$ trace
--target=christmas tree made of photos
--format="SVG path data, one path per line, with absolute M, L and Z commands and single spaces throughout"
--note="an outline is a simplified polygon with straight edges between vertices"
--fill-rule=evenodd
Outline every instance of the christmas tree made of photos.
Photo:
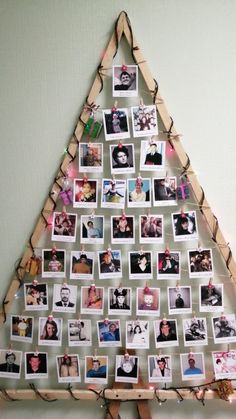
M 65 383 L 74 384 L 74 389 L 84 389 L 91 385 L 112 387 L 114 382 L 135 385 L 143 381 L 159 389 L 200 386 L 223 379 L 236 379 L 236 317 L 232 307 L 235 275 L 235 263 L 230 250 L 220 230 L 217 218 L 212 212 L 181 143 L 180 137 L 160 95 L 157 81 L 152 77 L 136 41 L 127 14 L 122 12 L 116 22 L 115 29 L 96 74 L 95 80 L 83 106 L 78 122 L 26 250 L 17 267 L 11 284 L 2 304 L 1 323 L 0 374 L 4 387 L 26 389 L 31 381 L 39 388 L 65 389 Z

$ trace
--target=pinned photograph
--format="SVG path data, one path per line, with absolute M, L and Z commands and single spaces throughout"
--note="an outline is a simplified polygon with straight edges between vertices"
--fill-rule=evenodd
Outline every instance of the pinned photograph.
M 214 343 L 225 343 L 236 342 L 236 319 L 235 314 L 229 314 L 225 315 L 223 313 L 221 316 L 212 318 L 212 324 Z
M 5 378 L 21 379 L 20 378 L 21 370 L 22 352 L 20 351 L 6 350 L 2 350 L 1 348 L 0 353 L 0 377 Z
M 111 216 L 111 243 L 114 244 L 120 243 L 121 244 L 127 243 L 128 244 L 134 244 L 135 242 L 135 233 L 134 216 L 127 216 L 124 214 L 120 216 Z
M 183 241 L 194 240 L 198 239 L 197 220 L 195 211 L 188 211 L 190 212 L 181 213 L 177 213 L 171 214 L 172 216 L 172 222 L 174 241 Z
M 35 379 L 48 378 L 48 354 L 44 352 L 25 352 L 25 379 Z
M 179 280 L 180 278 L 181 255 L 181 253 L 177 251 L 173 252 L 167 251 L 163 252 L 157 252 L 157 279 L 174 279 Z
M 73 285 L 69 285 L 65 283 L 66 284 L 54 284 L 53 295 L 53 311 L 57 312 L 74 313 L 76 312 L 77 289 L 77 286 Z
M 69 347 L 76 346 L 91 346 L 92 344 L 91 324 L 91 320 L 89 319 L 84 319 L 80 320 L 68 320 L 68 341 Z
M 177 323 L 176 319 L 164 319 L 160 320 L 156 320 L 153 322 L 154 326 L 154 330 L 155 342 L 156 348 L 169 347 L 177 346 L 179 345 L 178 336 L 178 332 Z
M 134 173 L 135 171 L 134 147 L 134 145 L 132 144 L 126 144 L 124 145 L 120 143 L 121 144 L 115 145 L 110 145 L 110 154 L 111 172 L 112 174 L 129 173 Z
M 103 384 L 107 384 L 108 380 L 108 357 L 106 356 L 90 357 L 92 356 L 85 356 L 85 383 Z
M 42 261 L 43 259 L 42 268 L 42 277 L 45 278 L 65 278 L 66 274 L 65 269 L 66 271 L 66 251 L 61 249 L 56 251 L 55 251 L 51 249 L 43 249 L 42 252 Z
M 199 311 L 202 312 L 215 312 L 224 311 L 223 289 L 223 284 L 212 284 L 210 281 L 208 285 L 199 285 Z
M 94 252 L 76 251 L 71 251 L 70 268 L 70 279 L 93 279 L 94 273 L 94 262 L 95 254 Z
M 137 349 L 141 348 L 145 349 L 149 349 L 149 321 L 141 320 L 128 320 L 130 321 L 126 321 L 126 348 L 129 349 Z
M 171 356 L 162 354 L 160 355 L 149 355 L 148 358 L 148 379 L 149 383 L 167 382 L 171 382 L 172 380 L 172 369 Z
M 184 345 L 187 346 L 207 345 L 208 343 L 207 329 L 206 318 L 194 317 L 192 318 L 183 319 L 183 329 Z
M 236 378 L 236 350 L 230 350 L 226 352 L 221 351 L 213 352 L 212 353 L 213 362 L 215 378 L 216 380 L 225 379 L 230 379 L 235 380 Z
M 143 179 L 142 180 L 139 176 L 137 179 L 128 179 L 128 207 L 132 208 L 137 207 L 141 208 L 146 207 L 150 207 L 151 205 L 151 197 L 150 193 L 151 189 L 151 183 L 149 178 Z
M 213 263 L 212 250 L 210 249 L 200 249 L 196 250 L 188 250 L 188 262 L 189 274 L 190 278 L 202 278 L 206 277 L 208 278 L 213 276 Z
M 91 173 L 99 173 L 103 172 L 103 144 L 101 143 L 80 143 L 79 146 L 79 172 L 84 173 L 82 172 Z
M 98 339 L 99 347 L 120 347 L 121 345 L 121 337 L 120 324 L 120 320 L 113 320 L 104 319 L 106 320 L 97 321 L 97 327 Z
M 164 141 L 160 141 L 150 140 L 148 141 L 141 141 L 140 158 L 140 170 L 143 171 L 163 171 L 165 167 L 165 151 L 166 145 Z
M 192 312 L 191 288 L 190 286 L 189 286 L 180 286 L 176 287 L 168 287 L 168 300 L 169 314 L 190 313 Z
M 73 206 L 75 208 L 97 208 L 98 185 L 96 184 L 98 183 L 96 179 L 74 179 L 74 185 Z
M 11 340 L 14 341 L 19 341 L 32 343 L 33 337 L 34 318 L 32 317 L 24 316 L 12 315 L 11 318 Z
M 164 239 L 164 224 L 163 215 L 150 214 L 148 215 L 140 215 L 139 218 L 139 240 L 141 244 L 148 243 L 163 243 Z
M 138 383 L 138 378 L 139 360 L 138 356 L 131 356 L 128 354 L 124 354 L 126 355 L 116 355 L 115 379 L 115 382 L 134 383 Z
M 119 250 L 106 250 L 104 251 L 98 252 L 98 262 L 99 278 L 102 279 L 113 279 L 114 277 L 118 278 L 122 277 L 121 251 Z
M 91 244 L 103 244 L 104 242 L 104 216 L 94 216 L 96 215 L 89 216 L 85 215 L 81 215 L 81 243 L 84 244 L 88 243 Z
M 131 315 L 132 305 L 132 289 L 130 288 L 126 288 L 120 287 L 118 288 L 108 288 L 108 314 L 111 315 Z
M 77 354 L 67 354 L 60 356 L 56 356 L 57 371 L 58 381 L 60 383 L 70 383 L 81 382 L 80 370 L 79 357 Z
M 152 268 L 152 252 L 129 252 L 129 279 L 152 279 L 153 275 Z
M 103 314 L 104 304 L 104 288 L 102 287 L 97 287 L 93 285 L 89 286 L 87 286 L 81 287 L 81 314 Z
M 55 241 L 68 242 L 75 242 L 76 240 L 77 218 L 77 214 L 73 214 L 64 212 L 54 212 L 53 215 L 53 220 L 52 233 L 51 240 Z
M 102 182 L 101 206 L 101 208 L 119 208 L 124 209 L 125 205 L 126 184 L 126 180 L 118 179 L 112 180 L 114 179 L 103 179 Z
M 103 120 L 104 124 L 105 138 L 106 140 L 110 140 L 130 138 L 129 126 L 128 115 L 128 110 L 124 108 L 117 108 L 113 107 L 115 108 L 103 110 Z
M 52 316 L 48 316 L 50 317 L 39 317 L 39 326 L 38 343 L 39 345 L 56 346 L 61 346 L 62 340 L 62 328 L 63 322 L 62 318 L 55 318 Z
M 136 137 L 143 137 L 147 136 L 158 135 L 158 124 L 157 119 L 156 106 L 154 105 L 141 105 L 139 106 L 131 107 L 132 124 L 133 130 L 133 136 Z
M 198 352 L 200 353 L 188 353 L 180 354 L 181 367 L 182 381 L 189 380 L 204 379 L 205 377 L 205 373 L 204 356 L 202 352 Z
M 25 311 L 37 311 L 48 310 L 48 285 L 44 283 L 31 282 L 33 283 L 25 283 L 24 286 Z
M 153 178 L 153 198 L 154 206 L 168 206 L 177 205 L 176 188 L 177 186 L 176 177 L 161 177 L 159 178 Z
M 160 316 L 160 289 L 158 288 L 150 288 L 146 286 L 147 287 L 141 288 L 137 288 L 136 291 L 136 312 L 137 316 L 147 316 L 151 315 Z
M 138 66 L 136 65 L 116 65 L 114 66 L 113 67 L 113 97 L 137 97 L 138 95 Z

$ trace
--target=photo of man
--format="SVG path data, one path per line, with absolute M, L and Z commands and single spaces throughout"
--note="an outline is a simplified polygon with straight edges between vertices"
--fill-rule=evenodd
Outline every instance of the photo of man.
M 17 379 L 20 378 L 20 371 L 22 355 L 22 352 L 18 351 L 14 351 L 0 350 L 0 377 L 13 378 Z
M 47 356 L 47 353 L 41 352 L 37 353 L 27 352 L 25 354 L 25 378 L 27 379 L 48 378 Z
M 98 243 L 102 244 L 104 241 L 104 216 L 93 216 L 81 215 L 81 242 L 82 244 L 91 243 L 98 244 Z
M 59 284 L 54 284 L 53 301 L 53 311 L 64 312 L 75 312 L 76 306 L 75 306 L 77 294 L 77 286 L 64 284 L 62 286 Z
M 94 252 L 88 252 L 82 251 L 84 252 L 76 251 L 71 251 L 70 276 L 71 279 L 92 279 L 93 277 L 94 265 L 94 259 L 95 255 Z
M 42 252 L 43 266 L 42 273 L 42 277 L 47 278 L 55 277 L 58 278 L 64 278 L 65 276 L 65 263 L 66 251 L 61 249 L 56 251 L 53 250 L 55 249 L 43 249 Z
M 122 276 L 121 255 L 121 251 L 119 250 L 108 250 L 103 252 L 99 252 L 98 255 L 99 261 L 98 259 L 99 267 L 99 277 L 100 279 L 107 278 L 111 278 L 111 273 L 113 278 L 114 277 L 120 277 Z
M 85 383 L 97 383 L 106 384 L 108 379 L 108 358 L 107 356 L 103 356 L 95 357 L 85 356 Z
M 104 124 L 105 138 L 106 140 L 123 139 L 128 138 L 130 137 L 128 117 L 128 110 L 124 108 L 113 108 L 111 109 L 107 109 L 103 110 L 103 120 Z
M 119 66 L 115 65 L 117 66 L 113 66 L 113 97 L 136 97 L 138 94 L 138 67 L 135 65 L 125 65 Z
M 125 314 L 131 314 L 131 288 L 123 288 L 119 287 L 121 288 L 108 288 L 109 301 L 108 312 L 110 314 L 116 314 L 116 313 L 120 315 Z

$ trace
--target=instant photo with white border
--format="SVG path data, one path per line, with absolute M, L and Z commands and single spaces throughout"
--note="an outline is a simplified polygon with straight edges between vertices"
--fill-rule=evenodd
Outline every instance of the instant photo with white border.
M 97 208 L 98 202 L 98 180 L 96 179 L 82 179 L 76 178 L 75 180 L 74 178 L 73 200 L 73 207 L 76 208 Z
M 177 324 L 177 320 L 175 319 L 161 319 L 157 320 L 153 321 L 154 330 L 155 344 L 156 348 L 170 347 L 179 346 L 178 329 Z
M 150 178 L 145 178 L 141 179 L 141 181 L 140 185 L 137 183 L 137 179 L 133 178 L 131 178 L 127 180 L 127 192 L 128 196 L 127 197 L 128 201 L 127 204 L 128 208 L 138 208 L 151 207 L 151 182 Z
M 188 261 L 189 277 L 192 278 L 212 278 L 214 274 L 213 271 L 213 260 L 212 249 L 208 248 L 208 249 L 205 248 L 203 249 L 188 250 Z
M 123 144 L 119 143 L 121 144 L 116 144 L 110 145 L 110 162 L 111 174 L 118 174 L 135 173 L 135 163 L 134 144 Z
M 48 353 L 44 352 L 25 352 L 25 379 L 44 379 L 42 378 L 48 379 Z M 30 360 L 34 357 L 34 362 Z
M 73 285 L 63 284 L 54 284 L 53 293 L 53 311 L 58 312 L 70 313 L 74 313 L 76 312 L 77 292 L 77 286 Z
M 79 172 L 82 173 L 102 173 L 103 171 L 103 144 L 101 143 L 79 143 Z
M 227 343 L 236 342 L 236 318 L 235 314 L 226 314 L 228 315 L 223 315 L 216 317 L 212 317 L 211 319 L 212 323 L 212 327 L 214 342 L 215 344 L 220 343 Z
M 148 355 L 148 379 L 149 383 L 168 382 L 172 382 L 172 366 L 171 355 L 161 354 L 159 355 Z M 159 367 L 162 363 L 163 368 Z
M 99 347 L 120 347 L 121 345 L 121 335 L 120 320 L 118 319 L 106 319 L 104 320 L 98 320 L 97 323 L 97 331 L 98 341 Z
M 130 138 L 129 122 L 128 113 L 128 109 L 124 108 L 117 108 L 114 110 L 110 109 L 106 109 L 102 110 L 103 114 L 104 132 L 106 141 L 119 139 L 123 139 Z
M 81 314 L 92 314 L 96 315 L 99 314 L 103 314 L 104 306 L 104 287 L 82 286 L 81 289 Z
M 152 179 L 153 197 L 153 203 L 154 207 L 165 206 L 173 206 L 177 205 L 177 191 L 176 193 L 177 186 L 177 182 L 176 177 L 172 176 L 174 177 L 162 177 L 154 178 Z
M 132 311 L 132 288 L 124 287 L 109 287 L 108 290 L 108 314 L 111 315 L 131 315 Z
M 22 351 L 13 350 L 9 349 L 7 350 L 1 349 L 0 352 L 0 377 L 5 378 L 16 379 L 16 380 L 20 379 L 21 372 L 22 356 Z
M 76 241 L 77 223 L 77 214 L 58 212 L 54 212 L 53 214 L 52 231 L 51 240 L 54 241 L 66 242 L 70 242 L 74 243 Z
M 203 284 L 199 285 L 199 311 L 202 312 L 220 312 L 224 311 L 224 285 L 222 284 L 210 284 L 212 283 L 204 285 Z
M 91 216 L 87 215 L 81 215 L 80 236 L 80 242 L 83 244 L 103 244 L 104 242 L 104 217 L 105 216 L 101 215 L 96 216 L 96 215 Z
M 92 344 L 92 337 L 91 320 L 89 319 L 72 319 L 68 320 L 68 343 L 69 347 L 80 346 L 78 347 L 87 346 L 91 346 Z
M 156 106 L 154 105 L 139 105 L 141 106 L 137 106 L 131 107 L 132 125 L 133 131 L 133 135 L 135 138 L 138 137 L 142 137 L 158 135 L 158 123 L 156 110 Z
M 203 352 L 200 352 L 196 353 L 184 353 L 180 354 L 182 380 L 184 381 L 188 380 L 205 379 L 205 369 L 204 356 Z
M 187 211 L 189 212 L 181 213 L 171 213 L 172 221 L 173 236 L 175 242 L 182 241 L 197 240 L 198 238 L 198 233 L 197 220 L 196 211 Z
M 218 351 L 212 352 L 212 356 L 214 371 L 216 381 L 217 380 L 224 379 L 228 379 L 235 380 L 236 378 L 236 350 L 231 350 L 227 351 Z
M 42 252 L 42 278 L 65 278 L 66 274 L 66 250 L 61 249 L 57 249 L 56 252 L 53 252 L 52 249 L 43 249 Z
M 140 171 L 163 171 L 165 168 L 165 157 L 166 143 L 163 141 L 158 141 L 154 139 L 150 139 L 152 140 L 147 140 L 141 141 L 140 152 Z
M 121 250 L 113 250 L 113 249 L 108 251 L 106 250 L 101 251 L 97 252 L 98 256 L 98 265 L 99 279 L 106 279 L 121 278 L 122 276 L 122 261 Z
M 208 336 L 207 329 L 206 318 L 200 317 L 194 317 L 192 318 L 187 318 L 183 319 L 183 332 L 184 344 L 186 347 L 208 345 Z
M 115 382 L 134 383 L 138 383 L 139 361 L 139 357 L 137 356 L 132 356 L 128 355 L 124 354 L 126 355 L 116 355 L 115 377 Z
M 113 69 L 112 75 L 113 97 L 138 97 L 138 65 L 124 65 L 126 66 L 119 65 L 115 65 L 111 68 Z
M 150 251 L 145 251 L 141 252 L 135 251 L 131 251 L 133 252 L 128 252 L 129 262 L 129 279 L 133 280 L 134 279 L 144 279 L 148 280 L 153 278 L 152 256 L 152 252 Z
M 84 382 L 86 383 L 101 384 L 107 384 L 108 380 L 108 356 L 95 356 L 97 357 L 89 356 L 85 356 L 85 377 Z M 97 362 L 96 369 L 93 368 L 93 363 Z M 91 365 L 88 364 L 90 363 Z
M 140 287 L 136 288 L 136 315 L 139 316 L 160 316 L 160 288 Z
M 31 283 L 25 283 L 24 286 L 24 293 L 25 311 L 37 311 L 48 310 L 48 285 L 45 283 L 39 283 L 35 284 Z
M 39 317 L 38 334 L 38 343 L 39 345 L 50 346 L 61 346 L 62 342 L 63 319 L 61 318 L 56 318 L 54 317 L 51 319 L 47 317 Z
M 165 252 L 157 252 L 157 279 L 160 280 L 166 280 L 173 279 L 180 280 L 181 266 L 181 252 L 177 251 L 171 251 L 167 252 L 163 251 Z
M 111 216 L 111 243 L 114 244 L 135 244 L 135 217 L 132 215 L 126 216 L 121 215 L 119 216 Z
M 126 322 L 126 348 L 129 349 L 149 349 L 149 321 L 147 320 L 129 320 L 127 321 Z
M 191 287 L 189 286 L 180 286 L 178 287 L 169 287 L 167 288 L 168 296 L 168 302 L 169 314 L 191 313 L 192 311 L 192 306 Z
M 140 244 L 143 244 L 148 243 L 146 244 L 155 243 L 163 243 L 164 241 L 164 220 L 163 215 L 155 214 L 147 214 L 149 215 L 142 214 L 144 215 L 139 215 L 139 240 Z
M 33 339 L 34 322 L 34 318 L 30 316 L 22 315 L 11 315 L 11 329 L 10 333 L 11 339 L 12 341 L 16 341 L 27 342 L 32 343 Z
M 126 191 L 126 180 L 122 179 L 114 179 L 116 180 L 108 179 L 102 179 L 102 183 L 101 204 L 101 208 L 113 208 L 118 209 L 116 208 L 124 209 L 125 205 Z
M 79 355 L 77 354 L 68 354 L 64 355 L 57 355 L 56 358 L 57 373 L 58 383 L 72 383 L 81 382 L 80 369 Z
M 76 279 L 84 280 L 88 279 L 89 280 L 93 279 L 94 275 L 94 274 L 95 252 L 81 251 L 71 251 L 70 260 L 70 279 L 73 279 L 78 280 Z

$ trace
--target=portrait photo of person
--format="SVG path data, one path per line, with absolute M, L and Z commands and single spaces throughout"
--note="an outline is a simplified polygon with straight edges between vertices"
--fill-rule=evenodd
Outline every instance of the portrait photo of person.
M 128 320 L 130 321 L 126 321 L 126 348 L 129 349 L 135 349 L 142 348 L 149 349 L 149 321 L 139 320 Z
M 198 239 L 198 234 L 197 223 L 196 212 L 194 211 L 188 211 L 190 212 L 181 213 L 177 213 L 171 214 L 172 218 L 172 224 L 174 241 L 181 241 L 194 240 Z
M 224 285 L 222 284 L 213 284 L 210 282 L 206 285 L 199 285 L 199 311 L 202 312 L 215 312 L 224 311 L 224 296 L 223 289 Z
M 205 373 L 204 356 L 202 352 L 198 352 L 200 353 L 188 353 L 180 354 L 181 368 L 182 380 L 187 380 L 204 379 L 205 377 Z
M 127 216 L 124 214 L 120 215 L 122 216 L 111 216 L 111 240 L 112 244 L 121 243 L 121 244 L 125 243 L 134 244 L 135 242 L 135 231 L 134 220 L 134 216 Z
M 134 173 L 135 171 L 134 147 L 134 145 L 132 144 L 126 144 L 124 145 L 120 143 L 121 144 L 115 145 L 110 145 L 110 154 L 111 172 L 112 174 L 121 173 Z
M 55 318 L 52 316 L 48 316 L 48 318 L 46 317 L 39 317 L 39 328 L 38 343 L 39 345 L 56 346 L 61 346 L 62 338 L 62 328 L 63 322 L 62 318 Z
M 177 184 L 176 177 L 162 177 L 158 178 L 154 178 L 152 179 L 153 183 L 153 198 L 154 206 L 166 206 L 177 205 L 177 199 L 176 192 Z
M 171 252 L 168 250 L 164 251 L 166 252 L 157 252 L 157 279 L 176 279 L 176 280 L 180 279 L 181 256 L 180 252 Z
M 178 346 L 179 343 L 178 338 L 178 332 L 177 323 L 176 319 L 164 319 L 160 320 L 154 320 L 154 332 L 156 348 Z
M 129 124 L 128 117 L 128 110 L 124 108 L 114 108 L 110 109 L 107 109 L 103 110 L 103 117 L 105 137 L 106 140 L 110 140 L 130 138 Z
M 183 319 L 183 329 L 184 345 L 187 346 L 207 345 L 208 343 L 207 326 L 206 322 L 206 318 L 195 317 L 191 318 Z
M 68 342 L 69 346 L 90 346 L 92 345 L 91 324 L 91 320 L 89 319 L 84 319 L 82 320 L 68 320 Z
M 81 215 L 81 240 L 80 240 L 82 244 L 90 243 L 95 244 L 103 244 L 104 240 L 104 216 L 98 216 L 94 215 L 94 216 Z
M 114 66 L 113 67 L 113 97 L 137 97 L 138 95 L 138 66 L 136 65 L 116 65 Z
M 97 321 L 97 330 L 99 347 L 120 347 L 121 345 L 120 320 L 115 320 L 113 319 L 111 320 L 106 319 L 101 321 Z
M 97 180 L 95 179 L 90 179 L 84 178 L 86 179 L 74 179 L 73 200 L 73 207 L 76 208 L 97 208 L 97 199 L 98 191 Z
M 137 316 L 147 316 L 152 315 L 159 316 L 160 314 L 160 289 L 158 288 L 150 288 L 146 286 L 147 287 L 141 288 L 137 288 L 136 291 L 136 312 Z
M 79 146 L 79 172 L 81 173 L 85 172 L 86 173 L 101 173 L 103 170 L 103 144 L 101 143 L 80 143 Z
M 20 377 L 21 369 L 22 353 L 21 351 L 3 350 L 1 348 L 0 353 L 0 377 L 3 378 L 8 378 L 19 379 Z
M 57 374 L 59 384 L 60 383 L 62 383 L 81 382 L 80 370 L 79 357 L 77 354 L 65 354 L 60 356 L 56 356 Z
M 132 124 L 133 130 L 133 136 L 136 137 L 141 137 L 158 135 L 158 126 L 156 109 L 155 105 L 139 105 L 141 106 L 137 106 L 131 107 Z
M 53 223 L 51 240 L 55 241 L 66 242 L 75 242 L 76 238 L 77 220 L 77 214 L 74 214 L 62 212 L 54 212 L 53 215 Z
M 77 290 L 77 286 L 73 285 L 69 285 L 65 283 L 66 284 L 54 284 L 53 293 L 53 311 L 75 313 L 76 309 Z
M 90 286 L 82 286 L 81 289 L 81 314 L 103 314 L 104 304 L 104 288 L 102 287 L 98 287 L 93 284 Z
M 204 277 L 209 278 L 213 276 L 213 261 L 212 250 L 210 249 L 199 249 L 195 250 L 188 250 L 188 262 L 189 274 L 190 278 L 200 278 Z
M 103 179 L 102 182 L 101 206 L 101 208 L 119 208 L 124 209 L 125 204 L 126 186 L 126 180 L 118 179 Z
M 132 289 L 130 288 L 125 288 L 121 287 L 117 288 L 110 288 L 109 286 L 108 291 L 108 314 L 126 315 L 130 315 L 131 313 L 132 293 Z
M 138 356 L 131 356 L 127 353 L 123 355 L 116 355 L 115 379 L 116 382 L 133 383 L 137 383 L 138 381 L 138 376 L 139 360 Z
M 48 285 L 44 283 L 38 283 L 34 281 L 31 283 L 25 283 L 24 286 L 24 290 L 25 310 L 28 311 L 32 311 L 47 310 L 48 308 Z
M 163 215 L 149 214 L 147 215 L 140 215 L 139 218 L 139 240 L 141 244 L 148 243 L 163 243 L 164 239 L 164 234 L 163 229 L 164 225 L 163 220 Z
M 137 179 L 128 179 L 128 207 L 137 207 L 141 208 L 146 207 L 150 207 L 151 205 L 151 198 L 150 193 L 151 187 L 151 183 L 149 178 L 142 179 L 138 177 Z
M 169 314 L 182 313 L 191 313 L 192 311 L 191 286 L 179 286 L 177 287 L 168 287 L 168 300 Z
M 152 268 L 152 252 L 130 252 L 128 253 L 129 257 L 129 279 L 152 279 L 153 275 Z
M 25 352 L 25 379 L 29 379 L 48 378 L 48 354 L 44 352 Z
M 24 316 L 12 315 L 11 318 L 11 333 L 10 333 L 12 342 L 13 341 L 19 341 L 32 343 L 33 337 L 34 318 L 32 317 Z
M 94 252 L 76 251 L 71 251 L 70 268 L 70 279 L 93 279 L 94 269 L 94 262 L 95 254 Z
M 235 380 L 236 378 L 236 350 L 231 350 L 227 351 L 218 351 L 212 352 L 212 356 L 214 369 L 215 378 L 216 380 L 225 379 L 230 379 Z
M 222 314 L 221 316 L 212 318 L 212 327 L 213 333 L 214 343 L 225 343 L 236 342 L 236 318 L 235 314 Z
M 108 378 L 108 357 L 106 356 L 90 357 L 92 356 L 85 356 L 85 383 L 92 383 L 107 384 Z
M 157 356 L 153 355 L 149 355 L 148 358 L 148 373 L 149 381 L 150 383 L 167 382 L 171 382 L 172 380 L 172 373 L 171 356 L 169 355 L 163 355 Z
M 102 279 L 111 279 L 115 277 L 118 278 L 122 277 L 122 270 L 121 255 L 121 251 L 119 250 L 106 250 L 104 251 L 98 252 L 98 262 L 99 278 Z
M 66 256 L 66 250 L 58 250 L 54 251 L 54 249 L 43 249 L 42 252 L 42 277 L 45 278 L 65 278 L 66 273 L 65 272 L 66 262 L 65 264 Z
M 141 141 L 140 154 L 140 170 L 143 171 L 163 171 L 165 167 L 165 155 L 166 145 L 164 141 L 149 140 L 143 140 L 145 141 Z

